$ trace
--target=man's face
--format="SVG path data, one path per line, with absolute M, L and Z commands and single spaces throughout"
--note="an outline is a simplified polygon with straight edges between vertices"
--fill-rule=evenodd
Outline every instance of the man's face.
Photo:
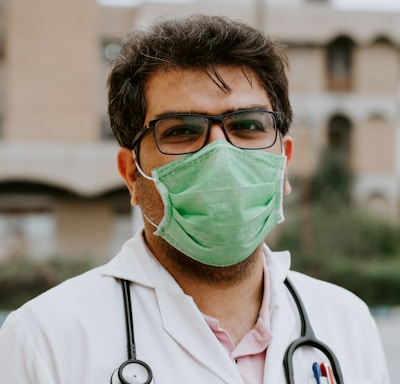
M 202 70 L 178 70 L 160 71 L 151 76 L 146 85 L 145 90 L 146 113 L 144 126 L 150 121 L 156 119 L 161 115 L 177 113 L 196 113 L 210 115 L 219 115 L 241 109 L 261 109 L 272 110 L 271 102 L 266 92 L 252 72 L 248 71 L 244 74 L 240 68 L 234 67 L 219 67 L 219 73 L 232 91 L 227 92 L 219 88 Z M 153 181 L 148 180 L 141 176 L 133 176 L 130 185 L 127 179 L 125 170 L 120 171 L 127 182 L 132 194 L 132 201 L 139 204 L 143 213 L 155 224 L 159 224 L 164 214 L 164 206 Z M 174 160 L 183 155 L 167 155 L 158 151 L 153 134 L 150 129 L 144 136 L 140 144 L 140 165 L 145 174 L 151 175 L 151 170 Z M 208 143 L 217 140 L 226 140 L 223 130 L 217 123 L 211 127 Z M 282 142 L 279 137 L 273 147 L 267 149 L 268 151 L 280 154 Z M 145 227 L 149 235 L 156 229 L 145 220 Z M 289 138 L 290 149 L 286 147 L 288 138 L 284 138 L 283 143 L 285 147 L 291 151 L 291 142 Z

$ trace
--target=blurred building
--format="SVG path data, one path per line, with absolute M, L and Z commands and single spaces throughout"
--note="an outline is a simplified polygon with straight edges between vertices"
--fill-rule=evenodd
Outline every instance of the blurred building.
M 119 49 L 118 41 L 121 35 L 135 26 L 142 25 L 160 16 L 189 14 L 194 12 L 218 14 L 241 19 L 260 27 L 273 37 L 287 43 L 291 69 L 289 74 L 295 119 L 292 131 L 295 141 L 295 154 L 290 171 L 294 179 L 308 179 L 318 165 L 321 151 L 331 148 L 342 152 L 355 175 L 354 196 L 358 202 L 367 204 L 395 220 L 400 219 L 400 125 L 399 114 L 400 92 L 400 14 L 341 11 L 326 0 L 252 0 L 193 1 L 174 5 L 144 2 L 133 8 L 101 7 L 93 0 L 0 0 L 0 259 L 25 256 L 41 258 L 53 255 L 72 258 L 91 257 L 100 262 L 109 258 L 132 233 L 132 216 L 128 194 L 116 170 L 116 154 L 118 147 L 112 138 L 106 115 L 106 80 L 110 61 Z

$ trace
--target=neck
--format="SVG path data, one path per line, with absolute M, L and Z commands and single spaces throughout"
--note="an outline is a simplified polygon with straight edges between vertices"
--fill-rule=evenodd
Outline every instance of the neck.
M 193 298 L 200 311 L 204 314 L 214 318 L 218 319 L 221 328 L 225 329 L 231 337 L 236 346 L 244 335 L 252 329 L 258 319 L 263 298 L 264 285 L 262 257 L 255 257 L 252 264 L 248 266 L 247 273 L 233 283 L 229 284 L 211 285 L 204 282 L 187 280 L 186 278 L 180 279 L 179 283 L 185 292 Z

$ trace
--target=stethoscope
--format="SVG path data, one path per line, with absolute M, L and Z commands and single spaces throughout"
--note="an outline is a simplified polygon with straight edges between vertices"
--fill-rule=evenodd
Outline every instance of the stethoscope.
M 325 344 L 317 339 L 315 335 L 303 303 L 297 291 L 287 278 L 285 284 L 294 300 L 298 310 L 301 324 L 301 328 L 300 337 L 291 342 L 287 348 L 284 357 L 283 362 L 286 380 L 288 384 L 294 384 L 293 355 L 298 348 L 305 346 L 309 346 L 322 352 L 327 358 L 331 366 L 337 384 L 344 384 L 339 362 L 332 350 Z M 155 384 L 152 371 L 148 364 L 136 358 L 136 351 L 130 290 L 130 282 L 126 280 L 122 280 L 122 286 L 124 305 L 126 327 L 127 339 L 127 351 L 128 359 L 124 362 L 112 373 L 110 384 Z
M 127 351 L 128 359 L 119 366 L 119 368 L 114 371 L 111 377 L 110 384 L 149 384 L 154 382 L 152 371 L 148 364 L 136 358 L 136 349 L 134 335 L 134 331 L 132 310 L 130 288 L 130 282 L 126 280 L 122 280 L 122 286 L 124 305 L 127 339 Z
M 301 328 L 300 337 L 291 342 L 287 348 L 284 357 L 283 363 L 285 372 L 286 380 L 288 384 L 294 384 L 295 382 L 294 378 L 293 359 L 294 352 L 299 348 L 305 346 L 309 346 L 322 352 L 327 358 L 331 366 L 337 384 L 344 384 L 339 362 L 332 350 L 325 344 L 321 341 L 317 339 L 315 335 L 307 314 L 304 304 L 300 298 L 300 296 L 290 281 L 287 278 L 284 282 L 295 302 L 300 316 Z

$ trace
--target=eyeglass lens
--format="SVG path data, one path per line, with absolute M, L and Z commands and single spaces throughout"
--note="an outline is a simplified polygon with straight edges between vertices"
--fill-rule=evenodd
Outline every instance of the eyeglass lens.
M 202 148 L 205 144 L 212 121 L 223 122 L 224 131 L 228 139 L 234 146 L 245 149 L 259 149 L 271 147 L 275 143 L 277 131 L 274 115 L 270 112 L 266 111 L 241 111 L 221 116 L 215 117 L 191 114 L 174 115 L 159 119 L 155 123 L 155 136 L 156 142 L 160 151 L 167 154 L 179 154 L 195 152 Z

